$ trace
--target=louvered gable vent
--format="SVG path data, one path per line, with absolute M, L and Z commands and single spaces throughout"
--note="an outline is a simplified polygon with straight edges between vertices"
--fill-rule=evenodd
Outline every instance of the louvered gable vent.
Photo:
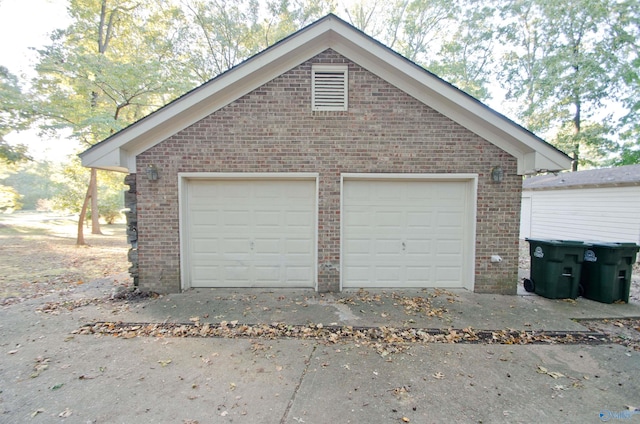
M 321 65 L 312 67 L 312 110 L 317 111 L 346 111 L 348 104 L 348 88 L 347 90 L 348 81 L 347 66 L 337 66 Z

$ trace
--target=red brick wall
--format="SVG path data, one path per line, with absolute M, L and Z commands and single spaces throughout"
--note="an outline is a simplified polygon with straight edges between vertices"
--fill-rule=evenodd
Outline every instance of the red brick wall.
M 320 174 L 319 193 L 318 285 L 320 291 L 335 291 L 339 289 L 340 215 L 340 173 L 478 173 L 476 254 L 476 292 L 516 293 L 521 178 L 516 175 L 516 159 L 410 96 L 331 50 L 327 50 L 141 154 L 137 159 L 138 173 L 143 176 L 147 164 L 156 164 L 160 171 L 160 180 L 151 182 L 144 178 L 138 178 L 139 268 L 141 287 L 161 292 L 180 291 L 178 197 L 178 172 L 316 172 Z M 318 63 L 347 63 L 349 67 L 349 110 L 344 112 L 311 112 L 311 65 Z M 490 170 L 497 165 L 503 166 L 505 177 L 501 184 L 490 182 Z M 497 264 L 489 263 L 491 254 L 500 254 L 504 262 Z

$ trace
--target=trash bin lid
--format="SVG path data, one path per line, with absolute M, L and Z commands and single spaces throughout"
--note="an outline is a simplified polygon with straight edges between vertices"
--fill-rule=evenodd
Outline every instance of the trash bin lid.
M 582 247 L 586 247 L 590 246 L 590 244 L 577 240 L 570 240 L 548 239 L 541 239 L 525 238 L 526 242 L 540 243 L 559 246 L 560 245 L 569 246 Z

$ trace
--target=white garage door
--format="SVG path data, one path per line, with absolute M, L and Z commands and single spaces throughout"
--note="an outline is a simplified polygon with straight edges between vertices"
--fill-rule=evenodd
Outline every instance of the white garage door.
M 187 181 L 186 242 L 186 248 L 189 285 L 193 287 L 314 287 L 315 276 L 316 192 L 314 180 L 291 180 L 287 179 L 261 180 L 246 179 L 232 180 L 191 180 Z
M 368 287 L 461 287 L 472 288 L 472 265 L 471 261 L 473 240 L 473 185 L 471 181 L 422 181 L 399 179 L 386 181 L 372 180 L 345 180 L 343 186 L 343 287 L 351 288 Z

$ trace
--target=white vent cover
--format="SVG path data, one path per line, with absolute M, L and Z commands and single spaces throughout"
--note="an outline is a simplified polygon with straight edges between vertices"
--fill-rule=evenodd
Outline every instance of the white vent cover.
M 316 65 L 312 67 L 312 111 L 346 111 L 348 107 L 348 79 L 347 66 L 339 65 Z

